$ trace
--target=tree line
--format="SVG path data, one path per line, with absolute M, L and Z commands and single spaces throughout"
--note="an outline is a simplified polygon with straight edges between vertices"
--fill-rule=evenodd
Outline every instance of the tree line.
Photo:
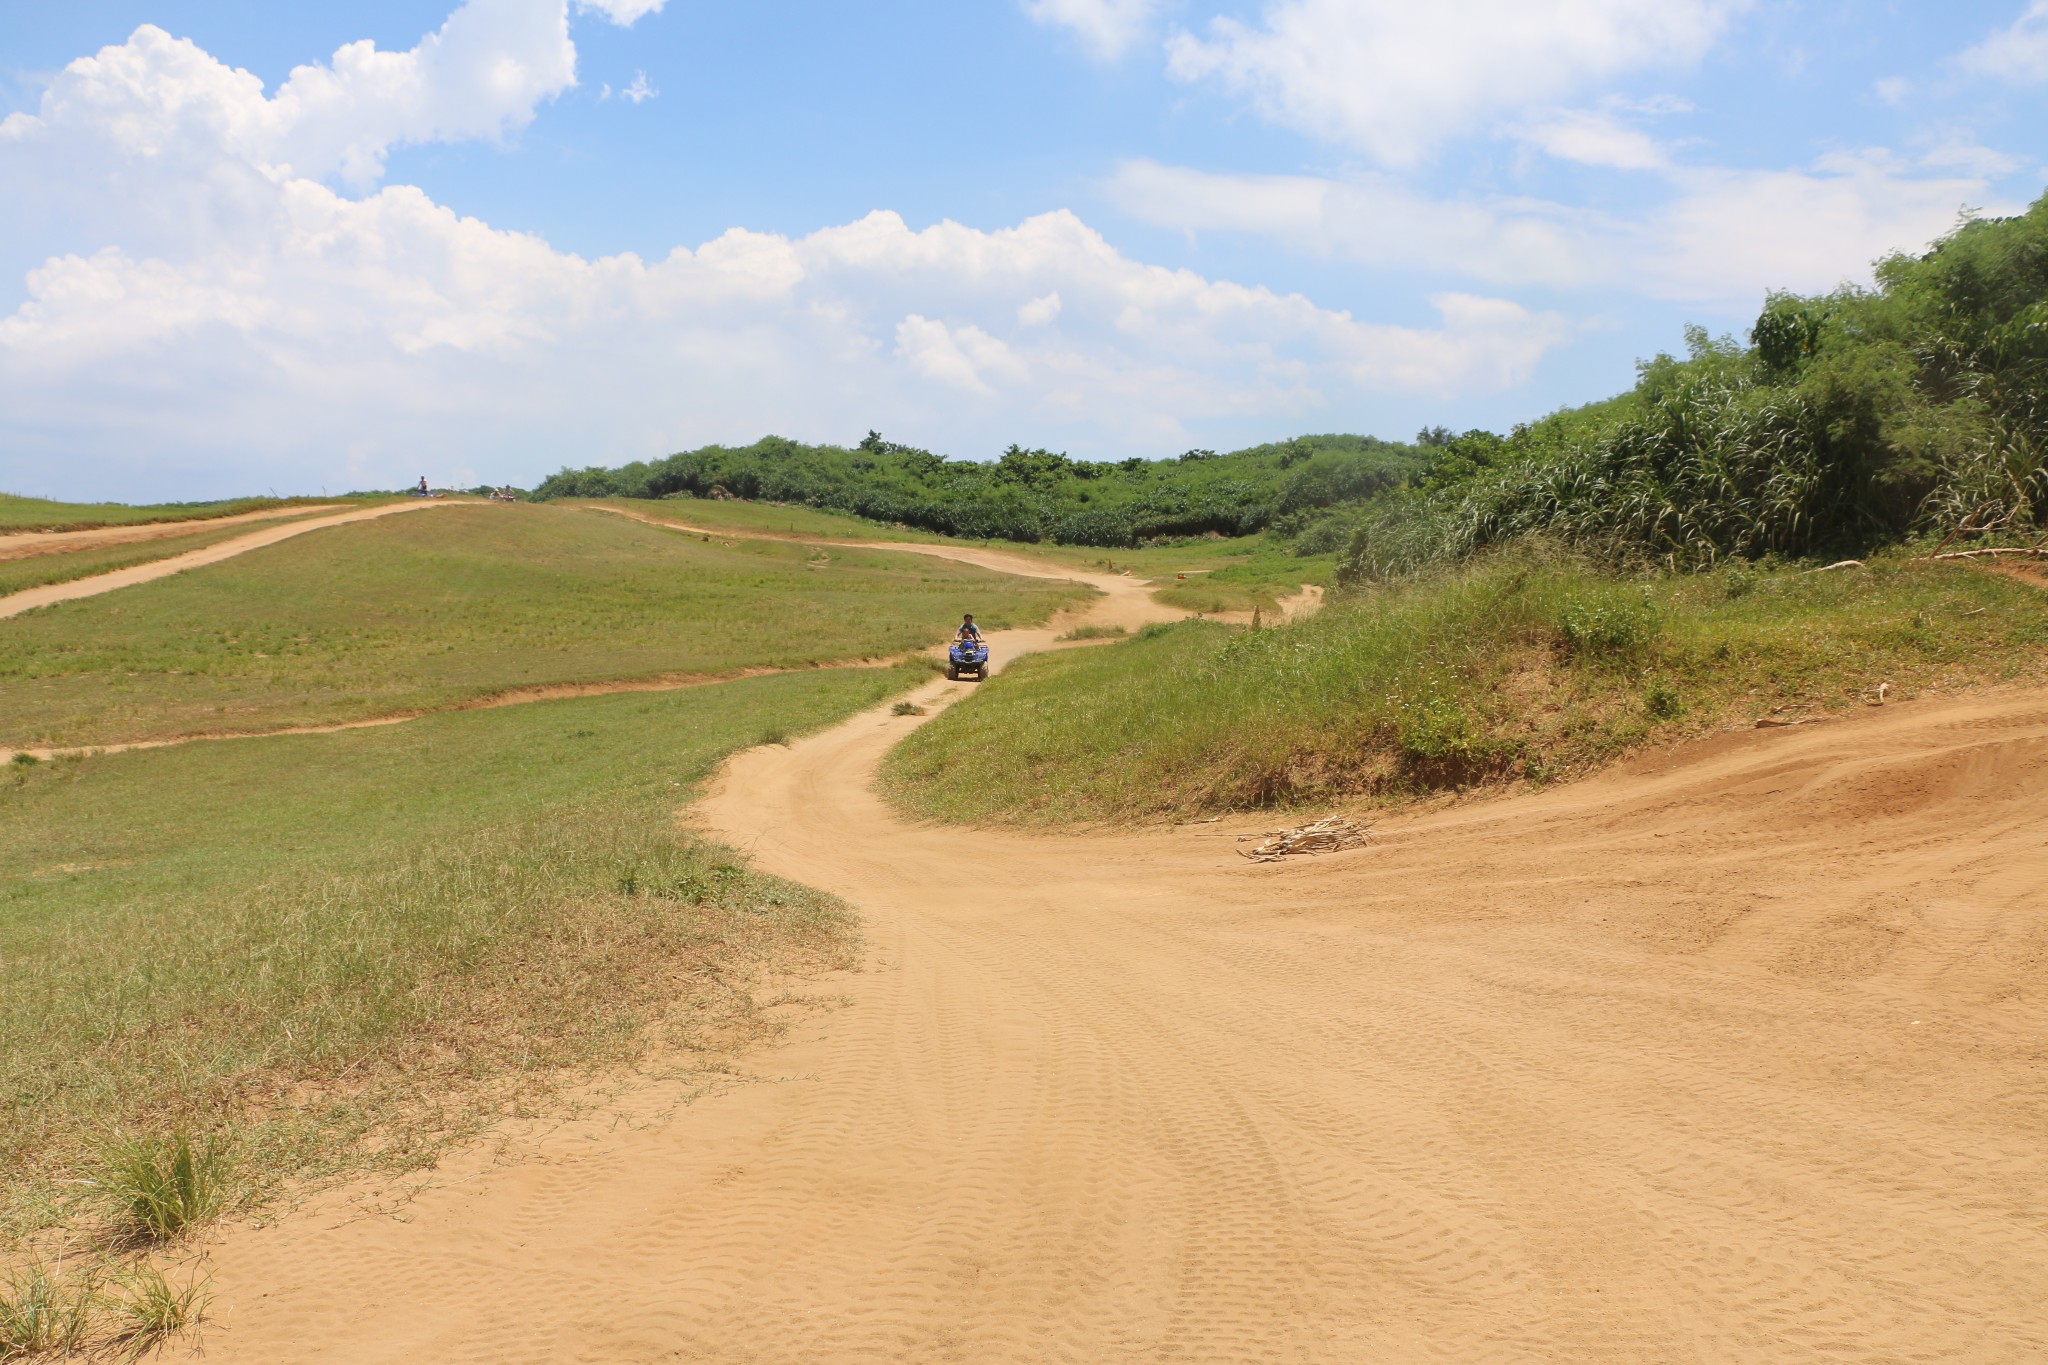
M 1607 562 L 1696 567 L 1734 558 L 1852 555 L 1912 536 L 2042 538 L 2048 531 L 2048 195 L 2018 217 L 1968 220 L 1924 254 L 1898 254 L 1878 264 L 1873 285 L 1816 295 L 1772 294 L 1744 341 L 1688 327 L 1685 357 L 1661 354 L 1641 363 L 1630 391 L 1497 432 L 1426 427 L 1411 444 L 1353 435 L 1309 435 L 1223 454 L 1193 449 L 1173 460 L 1093 462 L 1014 445 L 992 461 L 951 459 L 871 433 L 855 447 L 804 444 L 772 436 L 745 447 L 712 446 L 617 468 L 566 469 L 543 482 L 537 497 L 736 497 L 807 505 L 956 536 L 1111 546 L 1189 535 L 1277 533 L 1305 554 L 1341 550 L 1341 582 L 1405 575 L 1521 537 L 1540 536 Z
M 1923 255 L 1898 254 L 1878 264 L 1872 288 L 1845 287 L 1824 295 L 1773 294 L 1743 342 L 1689 327 L 1685 359 L 1661 354 L 1643 364 L 1629 393 L 1497 433 L 1425 431 L 1428 459 L 1402 489 L 1363 510 L 1340 571 L 1350 581 L 1399 575 L 1520 537 L 1543 536 L 1604 559 L 1692 567 L 1730 558 L 1850 556 L 1915 535 L 1966 539 L 2008 535 L 2033 544 L 2048 530 L 2048 196 L 2017 217 L 1967 221 Z
M 723 497 L 800 504 L 950 535 L 972 538 L 1122 547 L 1162 538 L 1209 534 L 1240 536 L 1271 529 L 1298 530 L 1326 508 L 1356 503 L 1401 486 L 1421 462 L 1415 446 L 1352 435 L 1311 435 L 1223 454 L 1193 449 L 1174 459 L 1095 462 L 1014 444 L 992 461 L 951 459 L 871 433 L 856 446 L 812 445 L 771 436 L 744 447 L 711 446 L 616 468 L 564 469 L 535 489 L 535 497 Z

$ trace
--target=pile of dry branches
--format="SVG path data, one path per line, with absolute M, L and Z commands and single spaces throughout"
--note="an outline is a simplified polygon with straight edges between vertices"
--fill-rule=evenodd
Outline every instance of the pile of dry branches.
M 1265 835 L 1249 834 L 1239 836 L 1239 842 L 1254 839 L 1262 840 L 1250 850 L 1238 849 L 1241 855 L 1254 861 L 1273 862 L 1289 855 L 1326 853 L 1365 846 L 1369 841 L 1369 824 L 1333 816 L 1298 827 L 1268 831 Z

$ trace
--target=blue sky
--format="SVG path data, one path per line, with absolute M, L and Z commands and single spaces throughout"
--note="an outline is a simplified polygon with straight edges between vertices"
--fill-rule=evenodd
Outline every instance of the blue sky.
M 1697 0 L 1276 0 L 1226 5 L 1127 0 L 711 5 L 684 0 L 456 0 L 307 7 L 173 0 L 0 9 L 0 277 L 0 489 L 65 496 L 170 497 L 435 482 L 530 481 L 561 465 L 617 461 L 768 433 L 851 442 L 869 428 L 960 456 L 988 456 L 1013 440 L 1103 458 L 1228 447 L 1312 429 L 1406 436 L 1423 424 L 1500 426 L 1625 387 L 1637 357 L 1677 346 L 1686 321 L 1740 333 L 1771 286 L 1813 291 L 1860 279 L 1883 251 L 1921 248 L 1965 207 L 2010 213 L 2048 184 L 2048 0 L 1944 5 Z

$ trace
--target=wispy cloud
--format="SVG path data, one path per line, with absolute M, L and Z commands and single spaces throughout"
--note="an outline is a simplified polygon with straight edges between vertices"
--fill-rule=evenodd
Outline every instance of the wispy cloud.
M 1270 0 L 1256 26 L 1223 16 L 1210 21 L 1204 34 L 1180 32 L 1169 43 L 1169 70 L 1182 81 L 1211 82 L 1248 99 L 1267 119 L 1358 149 L 1385 165 L 1412 165 L 1449 138 L 1572 96 L 1590 83 L 1630 71 L 1692 63 L 1708 50 L 1748 0 L 1468 0 L 1460 4 L 1417 4 L 1410 0 Z
M 1144 36 L 1161 6 L 1161 0 L 1021 0 L 1023 11 L 1037 23 L 1069 29 L 1093 55 L 1105 61 L 1120 58 Z
M 1985 169 L 1962 149 L 1938 149 L 1916 164 L 1880 151 L 1832 155 L 1801 169 L 1746 170 L 1661 164 L 1656 179 L 1664 191 L 1647 209 L 1625 216 L 1542 199 L 1494 195 L 1431 195 L 1383 173 L 1347 178 L 1219 174 L 1137 160 L 1123 164 L 1105 186 L 1113 203 L 1134 218 L 1168 228 L 1262 234 L 1304 249 L 1391 269 L 1416 269 L 1498 285 L 1613 290 L 1739 312 L 1753 308 L 1770 288 L 1824 290 L 1851 279 L 1867 279 L 1872 261 L 1897 250 L 1918 250 L 1953 227 L 1960 207 L 1994 197 Z
M 2011 25 L 1993 33 L 1980 43 L 1961 54 L 1957 61 L 1965 70 L 2021 84 L 2048 83 L 2048 0 L 2034 0 Z

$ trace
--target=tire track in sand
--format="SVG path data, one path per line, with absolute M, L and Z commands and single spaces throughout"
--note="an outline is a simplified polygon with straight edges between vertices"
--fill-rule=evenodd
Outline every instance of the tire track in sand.
M 235 1230 L 217 1245 L 208 1361 L 1632 1361 L 2033 1361 L 2048 1355 L 2047 1073 L 2048 695 L 2016 693 L 1896 707 L 1825 727 L 1727 736 L 1537 796 L 1383 821 L 1368 850 L 1256 867 L 1234 857 L 1236 824 L 1117 835 L 1028 837 L 903 823 L 871 789 L 876 763 L 918 720 L 873 710 L 817 737 L 736 756 L 693 818 L 773 872 L 848 896 L 868 925 L 868 967 L 834 981 L 851 1003 L 754 1062 L 763 1078 L 642 1129 L 594 1121 L 563 1127 L 511 1166 L 472 1152 L 394 1220 L 338 1220 L 344 1191 L 271 1228 Z M 1098 578 L 1100 619 L 1132 624 L 1158 612 L 1139 584 Z M 1050 630 L 998 635 L 997 660 L 1052 643 Z M 936 709 L 971 689 L 934 682 L 916 698 Z

